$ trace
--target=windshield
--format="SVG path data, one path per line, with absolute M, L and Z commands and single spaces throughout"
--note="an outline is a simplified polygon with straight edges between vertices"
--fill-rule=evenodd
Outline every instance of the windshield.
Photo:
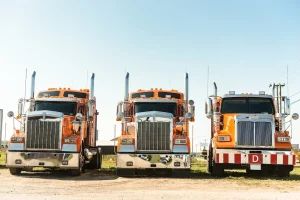
M 42 101 L 39 101 L 35 102 L 35 111 L 47 110 L 51 111 L 55 111 L 64 113 L 64 115 L 70 115 L 75 116 L 76 112 L 76 102 L 54 102 Z
M 273 104 L 272 99 L 268 98 L 224 98 L 222 101 L 221 114 L 228 113 L 249 113 L 268 114 L 273 114 L 275 113 Z
M 135 113 L 151 111 L 157 111 L 171 113 L 174 115 L 172 116 L 176 116 L 176 103 L 135 103 Z

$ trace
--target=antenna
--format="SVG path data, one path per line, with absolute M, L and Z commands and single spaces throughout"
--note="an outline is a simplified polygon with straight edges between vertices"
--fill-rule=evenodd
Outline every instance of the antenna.
M 207 73 L 207 98 L 208 96 L 208 91 L 209 77 L 209 66 L 208 64 Z
M 289 88 L 288 75 L 289 75 L 288 72 L 288 64 L 287 66 L 287 97 L 289 97 Z
M 86 84 L 86 88 L 88 88 L 88 69 L 87 71 L 87 75 Z
M 25 78 L 25 88 L 24 95 L 23 108 L 22 113 L 24 113 L 25 105 L 26 91 L 27 85 L 26 87 L 27 83 L 27 69 L 26 67 Z

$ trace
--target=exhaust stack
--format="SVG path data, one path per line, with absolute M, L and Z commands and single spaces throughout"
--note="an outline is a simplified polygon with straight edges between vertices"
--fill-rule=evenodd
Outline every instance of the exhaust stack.
M 125 94 L 124 99 L 126 102 L 129 98 L 129 73 L 127 72 L 125 79 Z
M 93 99 L 94 97 L 94 79 L 95 75 L 96 74 L 92 73 L 91 80 L 90 91 L 90 95 L 89 99 Z
M 215 82 L 214 83 L 214 96 L 217 97 L 217 86 Z
M 34 97 L 35 84 L 35 80 L 36 72 L 34 71 L 32 75 L 31 84 L 31 89 L 30 98 L 33 99 Z
M 185 93 L 184 97 L 185 95 L 185 100 L 188 101 L 189 97 L 188 99 L 189 95 L 188 97 L 189 93 L 188 95 L 189 91 L 189 80 L 188 73 L 186 73 L 185 78 Z

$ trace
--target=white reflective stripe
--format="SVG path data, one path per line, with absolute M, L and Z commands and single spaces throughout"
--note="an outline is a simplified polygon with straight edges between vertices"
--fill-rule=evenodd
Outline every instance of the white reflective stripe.
M 230 153 L 229 156 L 229 163 L 235 163 L 235 159 L 234 158 L 235 154 Z
M 289 165 L 293 165 L 293 155 L 289 155 L 288 159 L 288 163 Z
M 224 162 L 223 159 L 223 153 L 219 153 L 219 163 L 223 163 Z
M 263 154 L 263 164 L 271 164 L 271 155 L 269 154 Z
M 247 164 L 248 162 L 248 154 L 243 154 L 242 152 L 241 157 L 241 163 L 243 164 Z
M 277 164 L 283 164 L 283 154 L 277 154 Z

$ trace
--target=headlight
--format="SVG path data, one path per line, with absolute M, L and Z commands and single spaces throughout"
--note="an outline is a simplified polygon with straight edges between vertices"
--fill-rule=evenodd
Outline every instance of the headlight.
M 290 142 L 291 140 L 291 138 L 289 137 L 278 137 L 277 140 L 279 142 Z
M 21 137 L 12 137 L 11 140 L 12 143 L 22 143 L 23 142 L 23 138 Z
M 185 139 L 175 139 L 175 143 L 176 145 L 181 144 L 187 144 L 187 140 Z
M 65 138 L 64 141 L 64 143 L 76 143 L 76 139 L 74 138 Z
M 133 139 L 131 138 L 125 138 L 121 139 L 121 144 L 125 145 L 132 144 L 133 144 Z
M 230 141 L 230 136 L 218 136 L 218 140 L 219 142 L 223 142 L 224 141 L 225 142 Z

